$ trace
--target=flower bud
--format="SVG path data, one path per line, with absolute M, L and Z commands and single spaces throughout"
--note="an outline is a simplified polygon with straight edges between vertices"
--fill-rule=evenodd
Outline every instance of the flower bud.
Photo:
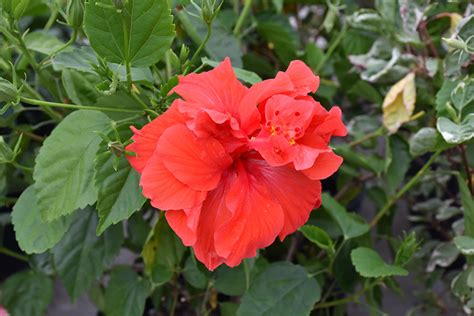
M 123 9 L 124 3 L 123 4 L 124 0 L 113 0 L 113 2 L 112 0 L 113 4 L 116 8 L 120 10 Z
M 19 101 L 19 92 L 16 86 L 7 80 L 0 77 L 0 102 L 5 103 L 18 103 Z
M 176 69 L 180 69 L 181 65 L 180 59 L 179 58 L 176 54 L 171 48 L 168 52 L 169 59 L 172 67 L 174 67 Z
M 202 0 L 201 7 L 201 15 L 205 23 L 208 25 L 212 24 L 212 23 L 214 19 L 218 13 L 220 8 L 220 4 L 215 0 Z
M 25 11 L 28 7 L 30 0 L 2 0 L 2 5 L 3 11 L 8 13 L 10 16 L 17 20 L 19 20 L 23 15 Z
M 76 29 L 81 27 L 84 17 L 84 0 L 70 0 L 67 9 L 67 21 L 70 26 Z
M 181 47 L 179 57 L 181 64 L 184 64 L 189 56 L 190 51 L 188 47 L 187 46 L 183 44 Z
M 466 46 L 464 42 L 454 38 L 442 38 L 443 41 L 449 46 L 453 48 L 458 49 L 464 50 Z

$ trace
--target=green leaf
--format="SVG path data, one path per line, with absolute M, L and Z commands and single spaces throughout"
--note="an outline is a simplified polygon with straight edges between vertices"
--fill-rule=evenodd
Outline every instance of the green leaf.
M 14 161 L 14 154 L 11 148 L 5 142 L 2 136 L 0 136 L 0 164 L 10 163 Z
M 64 43 L 55 36 L 42 32 L 33 32 L 26 35 L 24 40 L 27 47 L 30 50 L 42 53 L 42 54 L 49 55 L 55 52 L 59 49 L 64 46 Z
M 233 35 L 231 31 L 226 26 L 220 15 L 218 15 L 212 24 L 211 36 L 205 47 L 206 52 L 212 60 L 220 61 L 227 57 L 231 59 L 233 66 L 241 68 L 242 66 L 242 48 L 239 39 Z M 177 15 L 187 33 L 196 44 L 200 45 L 206 36 L 207 32 L 207 27 L 204 22 L 199 19 L 188 15 L 186 11 L 194 14 L 198 14 L 192 5 L 188 5 L 185 10 L 181 10 L 177 12 Z
M 52 62 L 53 68 L 57 71 L 61 71 L 65 69 L 71 69 L 79 71 L 94 74 L 96 73 L 93 70 L 92 64 L 98 64 L 97 58 L 93 50 L 89 47 L 84 46 L 80 48 L 75 48 L 70 51 L 62 52 L 53 57 Z
M 349 240 L 342 244 L 341 245 L 335 258 L 333 265 L 333 271 L 337 271 L 334 276 L 337 283 L 344 291 L 349 292 L 353 292 L 356 285 L 360 277 L 356 271 L 351 261 L 351 253 L 354 248 L 356 248 L 357 244 L 355 240 Z
M 33 186 L 29 186 L 21 195 L 13 208 L 12 217 L 12 221 L 15 231 L 15 235 L 21 249 L 29 254 L 36 253 L 42 253 L 57 244 L 68 229 L 70 224 L 70 217 L 63 217 L 51 222 L 44 222 L 41 218 Z
M 238 296 L 243 295 L 250 285 L 250 264 L 249 259 L 245 259 L 239 266 L 232 268 L 225 266 L 221 266 L 216 270 L 216 274 L 215 287 L 217 291 L 226 295 L 233 296 Z
M 474 255 L 474 239 L 473 237 L 465 236 L 458 236 L 454 238 L 454 242 L 457 248 L 465 255 Z
M 138 67 L 148 67 L 160 61 L 164 54 L 170 47 L 175 35 L 173 20 L 167 0 L 130 0 L 125 3 L 123 8 L 120 12 L 111 8 L 107 8 L 97 5 L 97 3 L 113 6 L 112 0 L 92 0 L 86 3 L 85 18 L 85 29 L 92 47 L 98 54 L 109 62 L 121 64 L 128 64 Z
M 142 213 L 136 213 L 130 217 L 126 224 L 128 240 L 131 249 L 134 249 L 138 254 L 142 249 L 144 245 L 151 230 L 150 224 L 145 220 Z
M 349 239 L 357 237 L 362 235 L 368 232 L 370 228 L 368 224 L 359 216 L 352 213 L 348 213 L 346 209 L 329 195 L 325 192 L 322 196 L 323 200 L 323 206 L 337 223 L 341 229 L 343 233 L 345 239 Z
M 412 232 L 404 238 L 396 253 L 395 264 L 399 266 L 403 266 L 409 262 L 412 258 L 415 253 L 419 248 L 419 244 L 420 244 L 416 239 L 416 233 Z
M 42 218 L 47 221 L 52 221 L 94 203 L 97 198 L 97 189 L 92 184 L 94 159 L 101 139 L 95 131 L 103 131 L 110 126 L 110 121 L 106 115 L 100 112 L 80 110 L 69 115 L 59 124 L 45 141 L 36 158 L 36 164 L 33 175 L 35 181 L 34 185 L 39 207 L 42 213 Z
M 62 80 L 64 88 L 68 97 L 73 103 L 81 105 L 94 105 L 99 97 L 100 95 L 95 86 L 100 83 L 100 79 L 98 77 L 91 74 L 87 74 L 68 69 L 64 69 L 62 73 Z
M 315 43 L 310 42 L 306 44 L 305 51 L 305 58 L 304 60 L 307 65 L 312 69 L 316 69 L 318 66 L 320 62 L 324 57 L 324 53 L 322 49 L 318 47 Z
M 437 150 L 445 148 L 449 146 L 437 131 L 436 129 L 429 127 L 422 127 L 416 134 L 411 137 L 410 142 L 410 154 L 415 157 L 422 155 L 429 152 L 434 152 Z
M 464 217 L 464 227 L 465 235 L 474 238 L 474 200 L 469 189 L 469 188 L 463 178 L 459 174 L 457 177 L 462 202 Z
M 18 273 L 11 276 L 1 285 L 0 290 L 0 304 L 4 305 L 12 316 L 41 316 L 45 314 L 48 306 L 51 302 L 53 297 L 53 283 L 51 279 L 45 275 L 39 272 L 35 272 L 30 270 Z
M 104 269 L 108 267 L 119 253 L 123 240 L 122 225 L 117 225 L 112 227 L 99 237 L 96 236 L 96 230 L 98 219 L 95 210 L 90 208 L 76 212 L 70 229 L 61 241 L 53 249 L 53 256 L 56 269 L 67 291 L 72 299 L 75 300 L 95 282 L 102 274 Z
M 259 82 L 263 80 L 256 73 L 239 68 L 237 68 L 233 67 L 233 68 L 238 79 L 242 81 L 250 84 L 254 84 Z M 208 65 L 212 67 L 217 67 L 220 63 L 209 59 L 205 57 L 202 58 L 202 63 L 206 65 Z
M 439 91 L 437 92 L 436 97 L 435 104 L 436 102 L 436 110 L 438 113 L 438 115 L 448 115 L 446 107 L 448 102 L 451 102 L 451 94 L 454 88 L 458 85 L 459 81 L 457 80 L 454 81 L 450 80 L 444 80 L 442 85 Z
M 89 47 L 84 46 L 79 49 L 75 48 L 68 51 L 61 52 L 52 59 L 53 68 L 57 71 L 61 71 L 65 69 L 69 69 L 87 73 L 96 74 L 92 65 L 98 65 L 98 60 L 93 50 Z M 131 70 L 132 76 L 134 81 L 144 81 L 153 82 L 153 77 L 150 69 L 141 67 L 142 68 L 132 67 Z M 126 81 L 126 70 L 125 66 L 114 63 L 106 63 L 113 72 L 118 72 L 119 79 L 122 81 Z
M 408 275 L 408 271 L 399 266 L 387 264 L 374 250 L 364 247 L 360 247 L 353 250 L 351 256 L 352 262 L 357 272 L 364 277 L 370 278 L 373 277 L 375 278 L 393 276 L 404 276 Z
M 346 145 L 341 145 L 336 148 L 335 152 L 339 155 L 343 156 L 345 163 L 348 163 L 357 167 L 361 167 L 365 169 L 370 170 L 377 174 L 381 173 L 384 169 L 385 165 L 385 161 L 376 156 L 370 155 L 361 155 L 355 152 L 349 147 Z
M 176 236 L 167 223 L 163 215 L 162 215 L 151 232 L 143 248 L 142 255 L 145 265 L 145 271 L 150 277 L 152 281 L 155 285 L 161 285 L 170 281 L 179 265 L 184 253 L 186 249 L 182 244 L 179 238 Z
M 139 276 L 131 269 L 127 267 L 122 267 L 113 270 L 111 276 L 110 281 L 105 292 L 105 314 L 109 316 L 142 316 L 144 312 L 146 299 L 151 293 L 151 288 L 149 282 Z
M 235 316 L 239 307 L 240 306 L 236 303 L 230 302 L 221 302 L 219 303 L 221 316 Z
M 118 91 L 111 95 L 106 95 L 99 97 L 95 105 L 97 106 L 109 108 L 132 109 L 135 110 L 143 110 L 143 107 L 133 98 L 123 91 Z M 107 116 L 114 120 L 118 120 L 130 118 L 130 113 L 110 112 L 106 112 Z
M 394 192 L 403 181 L 406 173 L 410 166 L 411 161 L 411 157 L 409 151 L 409 147 L 406 141 L 402 137 L 395 135 L 391 135 L 393 136 L 388 137 L 389 162 L 386 174 L 387 188 L 389 192 Z
M 282 262 L 273 264 L 261 273 L 252 283 L 249 289 L 243 296 L 238 310 L 236 315 L 243 316 L 251 316 L 272 315 L 276 316 L 299 315 L 309 315 L 315 303 L 320 300 L 321 293 L 321 289 L 316 279 L 309 277 L 305 269 L 300 266 L 294 265 L 288 262 Z
M 187 258 L 183 272 L 183 275 L 186 281 L 194 287 L 198 289 L 205 289 L 208 283 L 208 280 L 205 272 L 200 269 L 197 262 L 193 255 L 191 255 Z
M 453 122 L 449 119 L 445 117 L 438 118 L 437 124 L 437 128 L 443 137 L 446 142 L 452 144 L 458 144 L 463 143 L 469 140 L 474 137 L 474 113 L 467 115 L 467 116 L 461 124 L 457 124 Z
M 141 209 L 146 200 L 143 196 L 139 184 L 139 174 L 132 168 L 123 154 L 119 157 L 110 151 L 108 142 L 102 141 L 99 147 L 95 161 L 94 167 L 95 171 L 94 178 L 95 185 L 98 190 L 98 197 L 97 208 L 99 216 L 99 224 L 97 228 L 97 234 L 102 234 L 109 226 L 120 222 L 125 219 L 128 219 L 132 214 Z M 124 125 L 118 129 L 122 139 L 127 139 L 129 130 L 128 126 Z M 114 169 L 114 159 L 118 159 L 117 170 Z
M 270 48 L 275 50 L 276 53 L 280 60 L 285 64 L 289 64 L 292 60 L 296 59 L 296 52 L 299 47 L 299 39 L 297 34 L 291 26 L 287 18 L 283 15 L 276 15 L 265 14 L 258 16 L 257 32 L 267 41 Z
M 334 251 L 334 246 L 333 242 L 329 236 L 325 231 L 318 227 L 313 225 L 305 225 L 299 229 L 303 234 L 306 238 L 315 244 L 319 247 L 323 249 L 328 250 L 333 253 Z

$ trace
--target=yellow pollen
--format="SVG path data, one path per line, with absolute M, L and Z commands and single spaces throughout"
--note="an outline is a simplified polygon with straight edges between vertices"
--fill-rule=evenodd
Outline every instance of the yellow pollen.
M 290 145 L 295 145 L 296 143 L 295 139 L 293 138 L 289 140 Z
M 274 125 L 272 125 L 270 129 L 271 135 L 273 135 L 271 136 L 276 135 L 276 130 Z

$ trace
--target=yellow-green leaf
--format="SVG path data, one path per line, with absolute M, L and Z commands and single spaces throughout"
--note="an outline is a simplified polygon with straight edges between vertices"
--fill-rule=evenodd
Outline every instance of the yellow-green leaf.
M 395 133 L 403 123 L 408 122 L 413 113 L 415 106 L 416 96 L 415 75 L 410 73 L 398 82 L 390 89 L 383 102 L 383 123 L 390 133 Z

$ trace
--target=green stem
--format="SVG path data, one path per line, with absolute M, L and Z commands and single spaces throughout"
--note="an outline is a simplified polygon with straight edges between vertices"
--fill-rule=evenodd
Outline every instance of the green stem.
M 42 107 L 41 109 L 53 119 L 54 121 L 59 122 L 61 121 L 63 117 L 58 113 L 54 111 L 49 107 Z M 43 99 L 39 93 L 35 90 L 25 81 L 23 83 L 23 88 L 26 89 L 29 94 L 35 98 L 40 100 L 44 100 Z
M 1 253 L 8 256 L 15 258 L 22 261 L 29 262 L 29 261 L 28 257 L 21 254 L 15 252 L 4 247 L 0 247 L 0 253 Z
M 132 110 L 116 108 L 99 107 L 93 106 L 76 105 L 70 104 L 58 103 L 32 99 L 24 97 L 21 97 L 21 101 L 28 104 L 35 105 L 43 107 L 54 107 L 72 109 L 78 110 L 81 109 L 90 110 L 105 111 L 112 112 L 133 113 L 144 113 L 140 110 Z
M 208 285 L 207 285 L 203 300 L 201 304 L 201 315 L 205 315 L 206 313 L 206 308 L 208 299 L 209 301 L 210 290 L 212 286 L 212 283 L 210 282 L 208 282 Z
M 33 174 L 33 168 L 25 166 L 22 165 L 16 162 L 12 162 L 12 165 L 17 168 L 22 170 L 23 171 L 31 174 L 32 172 Z
M 340 299 L 322 303 L 318 304 L 313 308 L 315 309 L 321 309 L 335 306 L 342 305 L 348 303 L 353 302 L 360 296 L 354 295 Z
M 129 51 L 126 51 L 126 56 L 124 56 L 126 71 L 127 82 L 128 88 L 131 93 L 132 90 L 132 86 L 133 82 L 132 78 L 131 69 L 130 59 L 128 55 Z M 125 48 L 129 48 L 130 42 L 130 30 L 129 30 L 127 21 L 125 19 L 125 15 L 121 13 L 122 20 L 124 39 L 124 46 Z
M 363 143 L 371 139 L 382 135 L 385 128 L 381 127 L 380 128 L 368 134 L 361 138 L 349 143 L 348 145 L 349 147 L 353 147 Z
M 179 294 L 177 286 L 177 282 L 175 280 L 174 284 L 175 286 L 173 292 L 173 299 L 172 304 L 170 310 L 170 316 L 174 316 L 175 314 L 176 309 L 177 305 L 178 299 Z
M 394 196 L 388 200 L 388 201 L 377 215 L 371 220 L 370 226 L 373 227 L 377 224 L 384 215 L 389 212 L 391 207 L 408 191 L 415 185 L 416 185 L 425 172 L 428 170 L 431 165 L 441 153 L 442 151 L 438 149 L 425 164 L 409 182 L 405 184 L 405 186 Z
M 379 284 L 382 281 L 378 279 L 371 284 L 365 286 L 360 290 L 354 294 L 350 296 L 344 298 L 331 301 L 327 302 L 322 302 L 315 305 L 313 309 L 320 309 L 341 305 L 346 304 L 352 302 L 358 302 L 359 299 L 363 294 Z
M 53 57 L 61 52 L 76 42 L 78 35 L 78 29 L 74 29 L 70 39 L 69 41 L 59 48 L 52 53 L 39 63 L 39 66 L 40 68 L 44 66 L 44 65 L 47 61 L 52 59 Z
M 347 29 L 347 23 L 344 23 L 344 24 L 340 32 L 336 38 L 331 44 L 326 53 L 318 64 L 314 70 L 315 73 L 318 73 L 330 57 L 337 47 L 341 41 L 345 34 Z
M 245 0 L 244 5 L 244 6 L 238 19 L 234 28 L 233 33 L 237 37 L 243 24 L 248 15 L 252 4 L 252 0 Z
M 130 62 L 126 61 L 125 63 L 126 71 L 127 83 L 129 91 L 133 93 L 132 90 L 133 81 L 132 77 L 131 68 Z
M 212 27 L 209 23 L 207 26 L 207 33 L 205 38 L 201 43 L 197 50 L 195 52 L 191 60 L 191 61 L 190 65 L 186 68 L 183 74 L 184 75 L 188 74 L 189 71 L 192 65 L 194 65 L 201 52 L 205 47 L 205 46 L 210 38 L 212 31 Z
M 46 32 L 52 27 L 58 16 L 59 11 L 56 9 L 54 9 L 51 14 L 44 28 L 43 29 L 44 32 Z

